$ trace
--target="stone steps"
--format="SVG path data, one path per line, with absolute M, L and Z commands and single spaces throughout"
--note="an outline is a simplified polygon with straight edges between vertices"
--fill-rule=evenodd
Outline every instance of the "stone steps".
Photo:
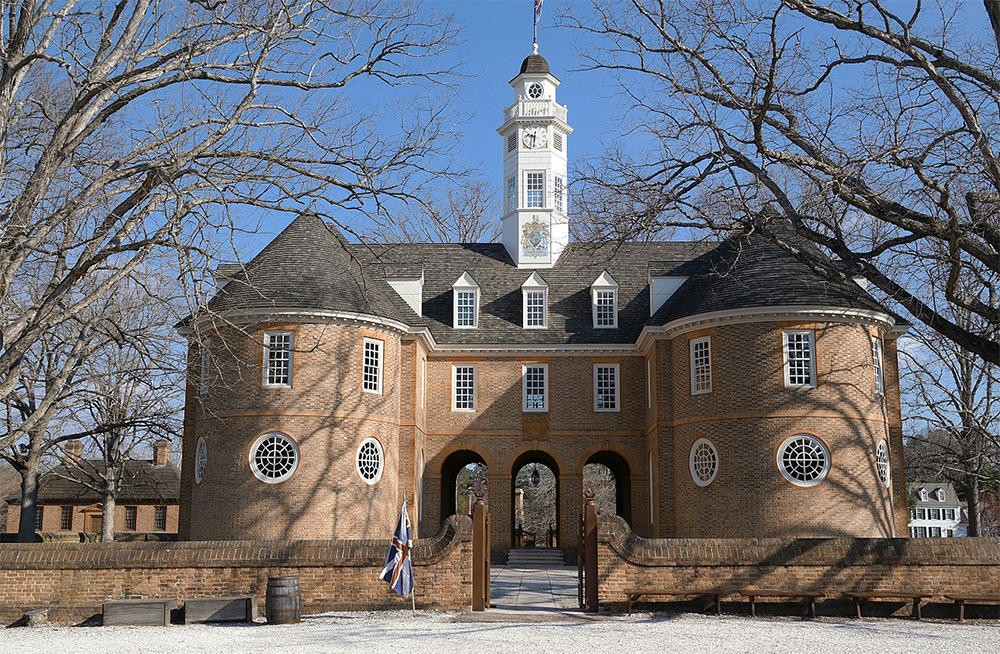
M 559 567 L 565 565 L 565 559 L 562 551 L 554 548 L 516 548 L 509 551 L 507 561 L 507 565 L 513 567 L 527 568 L 542 567 Z

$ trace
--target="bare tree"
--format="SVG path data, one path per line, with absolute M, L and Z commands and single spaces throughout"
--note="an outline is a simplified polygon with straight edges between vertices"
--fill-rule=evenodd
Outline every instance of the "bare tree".
M 442 58 L 455 33 L 450 20 L 414 3 L 373 0 L 254 0 L 247 2 L 148 0 L 79 3 L 74 0 L 0 3 L 5 18 L 0 24 L 0 370 L 0 399 L 7 401 L 24 384 L 25 366 L 46 335 L 80 319 L 124 282 L 142 284 L 148 269 L 168 269 L 181 280 L 195 307 L 213 282 L 207 271 L 215 243 L 230 241 L 239 229 L 253 231 L 261 212 L 295 212 L 312 203 L 312 211 L 336 222 L 352 211 L 388 215 L 392 201 L 421 203 L 426 182 L 447 175 L 448 105 L 433 98 L 438 84 L 448 80 L 454 63 Z M 45 428 L 46 413 L 34 410 L 8 423 L 0 448 Z M 55 376 L 37 406 L 49 406 L 65 393 L 66 378 Z
M 911 434 L 907 438 L 907 467 L 914 479 L 948 479 L 955 484 L 968 503 L 969 536 L 983 536 L 981 502 L 984 491 L 995 490 L 1000 479 L 1000 369 L 928 328 L 914 330 L 906 347 L 901 349 L 901 389 Z M 981 319 L 961 310 L 950 316 L 953 321 L 972 331 L 981 330 Z
M 447 186 L 443 196 L 437 195 L 392 220 L 382 220 L 373 231 L 372 237 L 384 242 L 397 243 L 414 243 L 425 242 L 440 243 L 455 242 L 462 243 L 495 242 L 499 237 L 499 223 L 496 219 L 495 196 L 485 180 L 462 178 Z
M 995 337 L 1000 314 L 994 282 L 1000 269 L 1000 227 L 995 202 L 1000 195 L 1000 59 L 985 13 L 972 34 L 963 33 L 963 18 L 978 8 L 964 3 L 884 3 L 877 0 L 676 0 L 595 0 L 593 13 L 566 11 L 561 22 L 592 37 L 581 54 L 588 67 L 618 74 L 631 105 L 622 123 L 637 147 L 611 149 L 599 164 L 583 168 L 581 197 L 606 197 L 615 236 L 624 237 L 673 226 L 724 230 L 750 228 L 764 234 L 829 279 L 866 278 L 878 292 L 939 333 L 987 361 L 1000 364 L 1000 347 Z M 974 332 L 952 318 L 949 306 L 977 315 L 991 327 L 984 332 Z M 934 305 L 926 291 L 939 283 L 946 303 Z M 801 247 L 802 238 L 819 247 Z

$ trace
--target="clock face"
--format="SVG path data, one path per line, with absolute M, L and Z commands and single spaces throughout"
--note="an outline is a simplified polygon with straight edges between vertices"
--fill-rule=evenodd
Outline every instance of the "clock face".
M 530 149 L 546 148 L 547 144 L 547 130 L 543 127 L 539 126 L 525 127 L 522 134 L 522 142 L 525 148 Z
M 537 99 L 541 97 L 543 90 L 542 85 L 536 82 L 529 85 L 527 91 L 529 98 L 533 99 Z

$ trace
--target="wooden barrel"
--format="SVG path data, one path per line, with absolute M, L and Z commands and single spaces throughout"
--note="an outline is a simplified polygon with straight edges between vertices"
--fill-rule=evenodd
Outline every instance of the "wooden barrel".
M 269 577 L 266 592 L 265 612 L 268 624 L 286 624 L 299 623 L 301 619 L 301 595 L 297 577 Z

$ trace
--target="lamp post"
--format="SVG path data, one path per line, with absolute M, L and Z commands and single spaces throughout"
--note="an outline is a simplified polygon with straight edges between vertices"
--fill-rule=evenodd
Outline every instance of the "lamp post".
M 537 487 L 540 482 L 540 475 L 537 464 L 533 464 L 533 469 L 530 475 L 530 482 L 533 487 Z

